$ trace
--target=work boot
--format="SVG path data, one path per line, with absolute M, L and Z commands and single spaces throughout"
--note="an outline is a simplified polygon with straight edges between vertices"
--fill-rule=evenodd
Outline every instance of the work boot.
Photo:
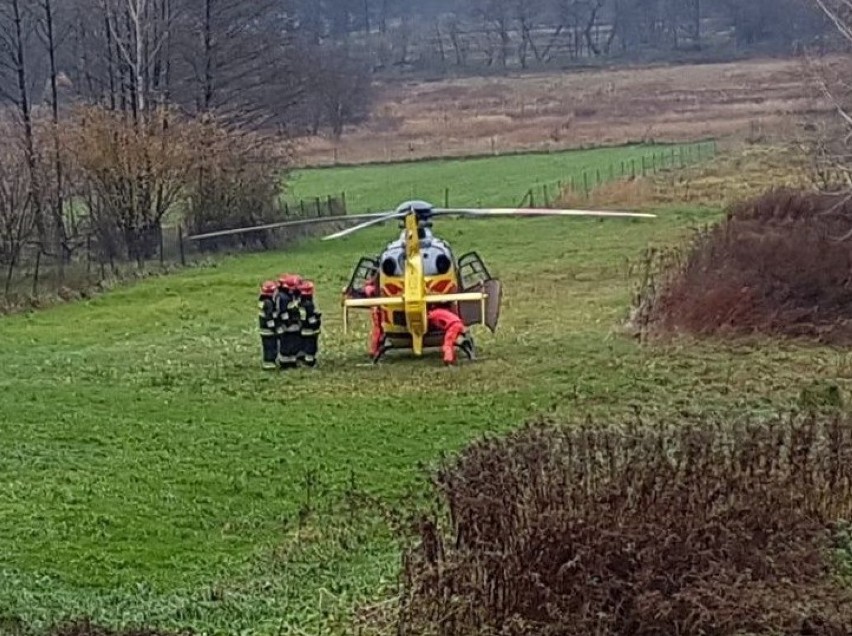
M 471 337 L 467 336 L 461 336 L 459 340 L 458 345 L 462 352 L 466 355 L 469 360 L 475 360 L 475 348 L 474 343 Z

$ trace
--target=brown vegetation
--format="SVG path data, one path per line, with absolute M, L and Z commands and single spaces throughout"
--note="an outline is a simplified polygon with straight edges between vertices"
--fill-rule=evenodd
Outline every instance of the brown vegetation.
M 810 337 L 833 343 L 852 343 L 852 285 L 849 274 L 852 269 L 852 200 L 847 194 L 825 194 L 778 191 L 735 205 L 721 224 L 698 233 L 688 252 L 671 254 L 660 260 L 664 267 L 658 280 L 648 279 L 648 285 L 637 297 L 634 325 L 648 333 L 685 332 L 699 334 L 726 333 L 759 333 Z
M 736 634 L 848 634 L 852 628 L 852 593 L 832 578 L 831 544 L 835 521 L 852 515 L 852 421 L 837 416 L 811 416 L 729 425 L 707 420 L 647 426 L 638 421 L 624 426 L 584 425 L 565 427 L 539 422 L 503 439 L 477 442 L 440 470 L 433 481 L 447 514 L 426 516 L 419 525 L 418 542 L 406 556 L 401 631 L 413 634 L 540 634 L 567 635 Z
M 800 60 L 763 60 L 734 63 L 579 72 L 543 73 L 504 77 L 474 78 L 422 83 L 390 83 L 383 87 L 369 122 L 350 131 L 340 140 L 310 138 L 300 144 L 300 160 L 304 165 L 414 159 L 432 156 L 454 156 L 525 150 L 547 150 L 641 140 L 672 141 L 710 137 L 747 137 L 762 141 L 789 136 L 792 127 L 830 113 L 831 107 L 803 77 L 804 67 Z M 828 59 L 830 67 L 840 62 Z

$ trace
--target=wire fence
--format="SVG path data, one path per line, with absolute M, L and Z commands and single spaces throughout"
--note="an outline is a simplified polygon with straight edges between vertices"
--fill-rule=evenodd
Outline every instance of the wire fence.
M 168 272 L 178 268 L 206 262 L 227 253 L 281 249 L 298 240 L 328 229 L 328 226 L 274 227 L 266 230 L 241 233 L 213 225 L 203 228 L 204 234 L 225 230 L 221 235 L 200 239 L 179 223 L 167 223 L 150 229 L 136 247 L 143 246 L 133 258 L 116 246 L 114 235 L 81 227 L 76 235 L 69 238 L 62 252 L 44 250 L 40 244 L 25 244 L 15 259 L 0 264 L 2 275 L 2 294 L 0 298 L 0 312 L 39 307 L 52 301 L 86 298 L 121 281 L 136 279 Z M 306 219 L 346 216 L 345 197 L 338 195 L 282 204 L 280 214 L 264 221 L 271 225 Z
M 539 184 L 527 190 L 517 203 L 517 207 L 549 207 L 557 202 L 566 194 L 583 196 L 588 199 L 594 190 L 606 184 L 621 180 L 641 178 L 661 172 L 685 168 L 714 158 L 717 153 L 717 145 L 715 140 L 703 140 L 695 143 L 679 145 L 653 151 L 634 158 L 613 162 L 606 166 L 583 170 L 559 180 Z
M 109 238 L 83 229 L 70 241 L 62 254 L 47 254 L 40 246 L 27 245 L 13 263 L 0 264 L 3 269 L 3 294 L 0 298 L 0 312 L 38 306 L 57 299 L 68 300 L 87 297 L 120 281 L 165 273 L 178 268 L 207 262 L 223 254 L 282 249 L 300 239 L 332 231 L 345 222 L 341 218 L 349 213 L 346 192 L 283 204 L 276 218 L 266 219 L 263 226 L 233 229 L 214 225 L 191 232 L 180 224 L 167 224 L 153 228 L 145 238 L 146 249 L 134 258 L 120 257 Z M 638 178 L 663 171 L 679 169 L 713 158 L 718 150 L 714 139 L 654 150 L 644 155 L 567 175 L 563 179 L 534 185 L 516 200 L 516 207 L 548 207 L 558 203 L 564 195 L 581 193 L 587 197 L 597 188 L 617 180 Z M 287 225 L 294 221 L 327 217 L 328 223 L 302 226 Z M 444 188 L 444 206 L 450 207 L 452 194 L 449 188 Z

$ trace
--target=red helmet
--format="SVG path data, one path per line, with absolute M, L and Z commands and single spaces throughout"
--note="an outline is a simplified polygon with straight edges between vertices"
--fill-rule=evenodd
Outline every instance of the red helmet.
M 314 283 L 308 280 L 301 282 L 299 288 L 302 295 L 313 295 L 315 288 Z
M 274 295 L 278 288 L 278 284 L 274 281 L 265 281 L 261 286 L 261 293 L 267 295 Z
M 294 290 L 298 288 L 302 281 L 301 277 L 299 275 L 291 274 L 281 274 L 279 277 L 279 284 L 286 289 L 290 290 Z

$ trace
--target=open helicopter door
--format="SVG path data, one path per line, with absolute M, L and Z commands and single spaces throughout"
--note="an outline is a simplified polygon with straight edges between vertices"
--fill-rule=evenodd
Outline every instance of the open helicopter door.
M 367 257 L 362 257 L 359 261 L 355 268 L 348 284 L 345 290 L 345 294 L 357 290 L 361 290 L 365 287 L 367 283 L 376 278 L 379 270 L 379 266 L 376 259 Z
M 475 252 L 470 252 L 460 257 L 458 261 L 459 280 L 464 293 L 470 292 L 485 293 L 487 297 L 484 304 L 477 301 L 462 301 L 458 303 L 460 316 L 467 327 L 476 324 L 484 324 L 492 333 L 496 331 L 500 314 L 502 299 L 502 284 L 499 280 L 492 278 L 481 257 Z
M 348 333 L 349 311 L 352 307 L 352 303 L 346 299 L 354 296 L 359 296 L 369 282 L 375 281 L 378 275 L 379 265 L 377 259 L 366 257 L 362 257 L 359 261 L 354 270 L 349 282 L 343 291 L 343 320 L 344 334 Z

